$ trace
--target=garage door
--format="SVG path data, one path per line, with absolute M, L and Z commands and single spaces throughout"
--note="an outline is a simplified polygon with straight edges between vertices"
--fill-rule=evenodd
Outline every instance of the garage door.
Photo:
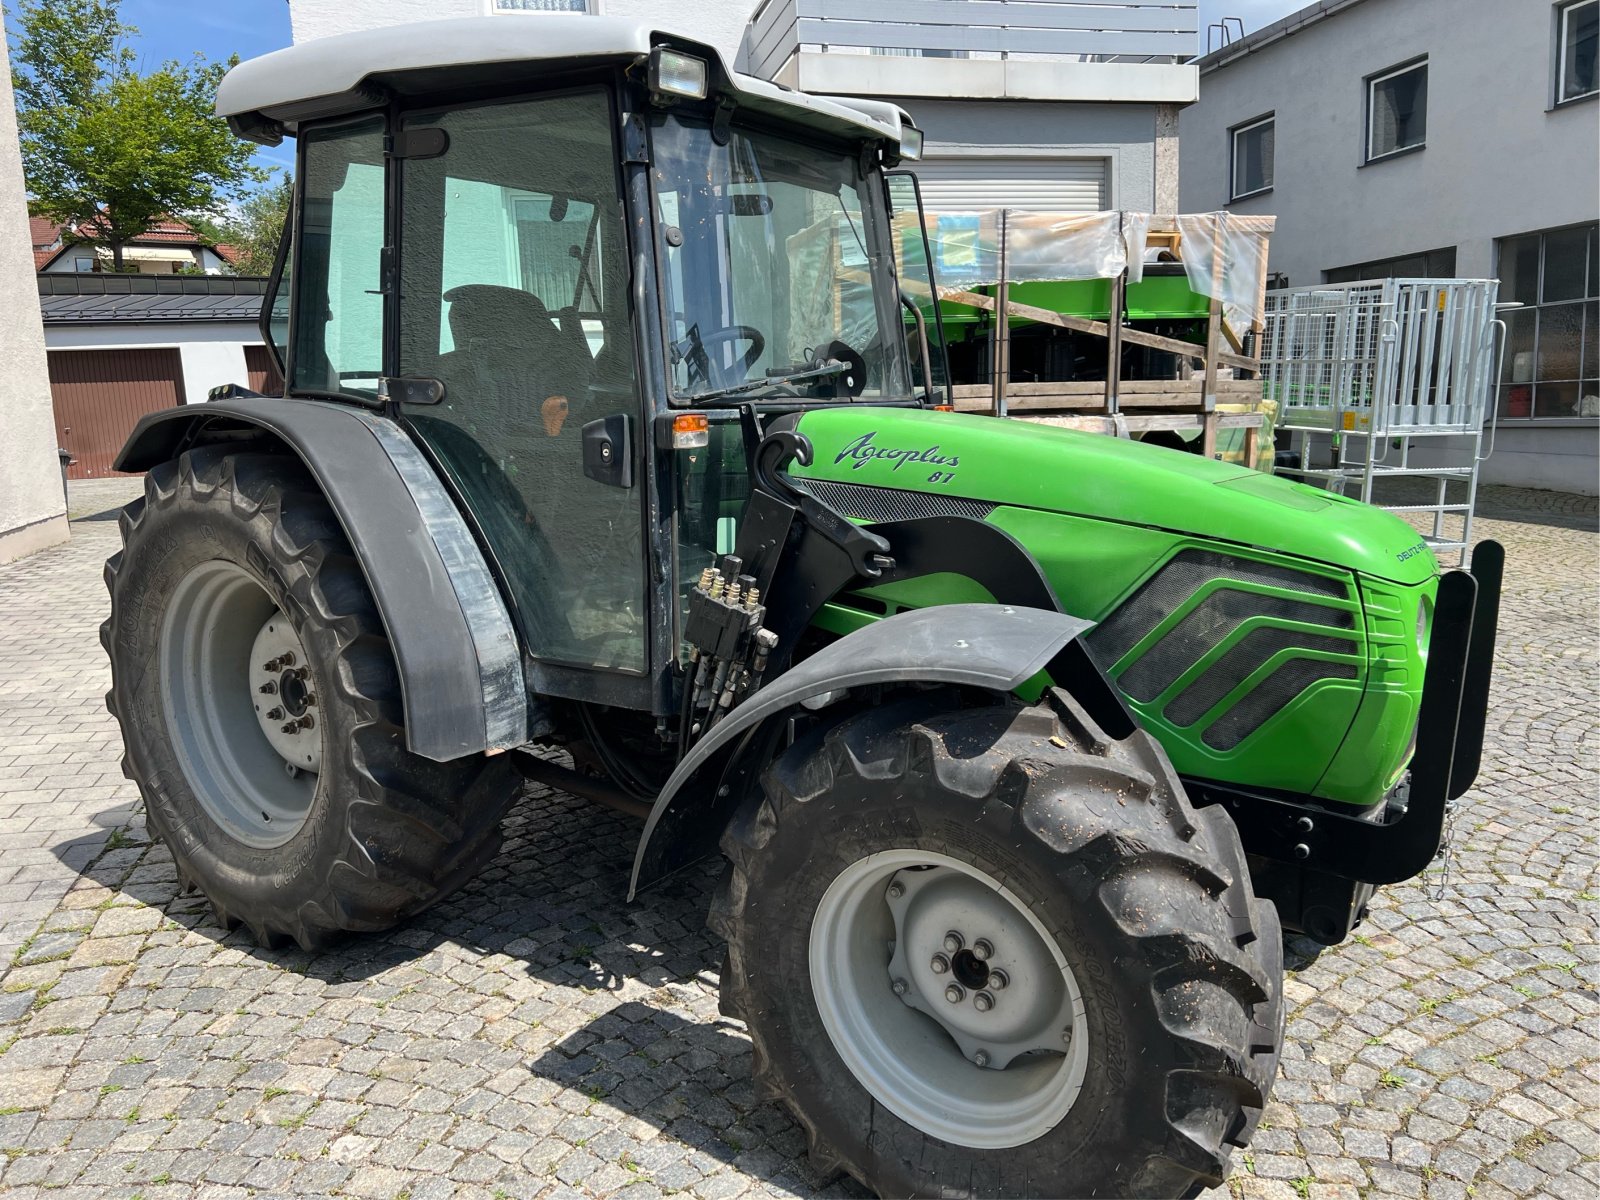
M 278 396 L 284 394 L 283 381 L 271 354 L 265 345 L 245 345 L 244 352 L 248 375 L 248 385 L 250 389 L 264 395 Z
M 50 350 L 48 361 L 58 444 L 77 460 L 69 469 L 69 478 L 94 478 L 115 474 L 110 466 L 139 418 L 146 413 L 184 403 L 180 351 L 175 348 L 154 349 Z
M 1107 159 L 1091 157 L 969 157 L 930 158 L 915 165 L 925 207 L 931 211 L 961 211 L 1004 207 L 1035 211 L 1100 211 L 1108 207 Z

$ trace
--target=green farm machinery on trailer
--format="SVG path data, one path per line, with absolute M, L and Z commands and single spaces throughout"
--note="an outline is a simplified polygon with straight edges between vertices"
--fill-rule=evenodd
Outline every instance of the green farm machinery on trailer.
M 528 778 L 642 817 L 632 889 L 720 852 L 729 860 L 709 920 L 726 941 L 724 1009 L 748 1025 L 759 1086 L 794 1110 L 820 1167 L 847 1171 L 883 1195 L 1186 1196 L 1219 1182 L 1261 1118 L 1284 1034 L 1282 926 L 1334 944 L 1359 920 L 1374 887 L 1417 876 L 1438 854 L 1446 812 L 1477 774 L 1502 554 L 1483 542 L 1470 572 L 1443 573 L 1411 527 L 1374 508 L 1224 463 L 1109 438 L 941 410 L 944 346 L 914 296 L 937 295 L 933 279 L 896 270 L 892 228 L 922 136 L 895 105 L 806 95 L 729 72 L 708 46 L 617 19 L 557 15 L 400 26 L 314 41 L 235 67 L 217 104 L 241 136 L 298 143 L 294 206 L 262 318 L 285 394 L 220 387 L 209 400 L 142 418 L 117 465 L 147 474 L 106 572 L 113 610 L 103 629 L 130 774 L 184 881 L 263 944 L 320 948 L 340 934 L 388 928 L 459 887 L 497 852 L 500 820 Z

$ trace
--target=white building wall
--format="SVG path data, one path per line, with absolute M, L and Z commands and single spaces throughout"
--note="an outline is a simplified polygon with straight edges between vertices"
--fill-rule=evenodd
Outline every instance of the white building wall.
M 129 348 L 179 348 L 181 357 L 185 399 L 189 404 L 204 402 L 210 389 L 229 382 L 247 386 L 249 378 L 244 350 L 247 345 L 261 345 L 260 333 L 255 325 L 243 322 L 187 323 L 176 322 L 159 324 L 87 325 L 54 325 L 45 330 L 45 346 L 50 350 L 79 350 Z
M 1230 210 L 1278 216 L 1269 265 L 1296 286 L 1321 283 L 1325 270 L 1454 245 L 1460 277 L 1488 277 L 1494 273 L 1494 239 L 1596 219 L 1600 212 L 1600 102 L 1589 100 L 1551 111 L 1553 5 L 1542 0 L 1362 0 L 1303 30 L 1214 70 L 1201 70 L 1198 102 L 1181 113 L 1181 194 L 1184 211 Z M 1363 166 L 1367 77 L 1425 54 L 1429 60 L 1425 149 Z M 1274 189 L 1229 205 L 1230 128 L 1270 112 L 1275 114 Z
M 290 0 L 292 34 L 295 42 L 380 26 L 465 16 L 480 16 L 494 11 L 493 0 Z M 699 0 L 695 3 L 663 3 L 659 0 L 590 0 L 590 12 L 653 23 L 716 46 L 730 66 L 734 64 L 747 22 L 756 5 L 756 0 Z M 505 20 L 538 20 L 540 13 L 502 13 Z
M 57 454 L 43 333 L 33 263 L 7 49 L 0 38 L 0 563 L 66 540 L 69 533 Z
M 1600 102 L 1593 98 L 1553 109 L 1554 5 L 1548 0 L 1360 0 L 1303 29 L 1201 74 L 1198 102 L 1180 113 L 1181 199 L 1185 212 L 1219 209 L 1278 216 L 1268 265 L 1295 286 L 1319 284 L 1330 269 L 1455 246 L 1458 277 L 1494 277 L 1496 238 L 1597 220 L 1600 210 Z M 1485 482 L 1595 494 L 1600 487 L 1600 430 L 1595 423 L 1503 421 L 1481 476 Z M 1365 165 L 1366 78 L 1424 55 L 1429 63 L 1425 148 Z M 1273 190 L 1230 204 L 1231 129 L 1270 112 L 1275 122 Z M 1418 454 L 1421 463 L 1443 452 Z

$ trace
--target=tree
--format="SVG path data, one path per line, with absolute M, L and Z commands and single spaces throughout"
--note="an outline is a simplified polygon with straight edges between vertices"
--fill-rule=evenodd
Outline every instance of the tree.
M 69 226 L 66 236 L 108 247 L 116 270 L 123 270 L 123 247 L 167 216 L 219 216 L 225 205 L 265 179 L 267 173 L 252 165 L 253 147 L 236 138 L 212 109 L 217 84 L 232 62 L 214 65 L 197 56 L 191 63 L 168 62 L 149 74 L 138 73 L 135 52 L 124 43 L 136 30 L 120 21 L 119 0 L 20 0 L 15 9 L 16 35 L 13 76 L 19 131 L 31 212 Z
M 216 243 L 228 245 L 235 253 L 233 268 L 239 275 L 268 275 L 273 270 L 286 216 L 292 201 L 292 180 L 286 172 L 243 201 L 219 222 L 199 220 L 191 222 L 204 236 Z

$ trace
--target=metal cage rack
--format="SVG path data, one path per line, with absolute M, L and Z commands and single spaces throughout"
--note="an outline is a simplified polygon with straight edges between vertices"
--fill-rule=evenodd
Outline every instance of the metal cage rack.
M 1371 503 L 1382 480 L 1418 479 L 1427 500 L 1380 504 L 1391 511 L 1430 514 L 1432 528 L 1424 536 L 1436 553 L 1457 552 L 1465 562 L 1481 463 L 1492 453 L 1494 441 L 1493 383 L 1504 344 L 1504 323 L 1496 318 L 1497 280 L 1390 279 L 1273 290 L 1267 293 L 1261 359 L 1265 395 L 1280 404 L 1279 428 L 1289 433 L 1289 463 L 1276 469 Z

